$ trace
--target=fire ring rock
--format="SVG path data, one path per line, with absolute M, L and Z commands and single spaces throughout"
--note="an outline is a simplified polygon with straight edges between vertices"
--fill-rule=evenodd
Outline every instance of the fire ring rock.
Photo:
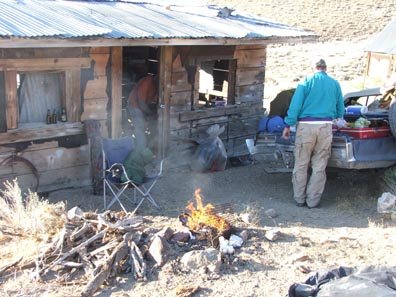
M 204 250 L 195 250 L 188 252 L 183 255 L 181 259 L 181 263 L 187 268 L 191 270 L 196 270 L 205 267 L 211 272 L 219 272 L 221 265 L 221 254 L 217 249 L 213 248 L 208 248 Z

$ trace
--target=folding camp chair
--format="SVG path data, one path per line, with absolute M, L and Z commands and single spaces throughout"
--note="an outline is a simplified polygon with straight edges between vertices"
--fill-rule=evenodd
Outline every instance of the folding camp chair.
M 159 206 L 152 196 L 150 192 L 156 183 L 158 179 L 162 174 L 163 160 L 160 160 L 157 167 L 156 174 L 151 176 L 145 176 L 142 183 L 138 183 L 130 179 L 124 166 L 124 162 L 127 158 L 134 148 L 134 143 L 132 137 L 124 137 L 117 139 L 102 139 L 103 167 L 103 195 L 104 209 L 107 210 L 117 201 L 126 214 L 128 212 L 121 201 L 122 197 L 130 198 L 127 189 L 133 189 L 133 202 L 137 203 L 135 208 L 132 213 L 133 215 L 146 199 L 156 208 L 160 210 Z M 106 189 L 109 189 L 112 194 L 112 199 L 108 205 L 106 200 L 107 196 Z M 120 177 L 124 174 L 126 181 L 122 182 Z M 139 195 L 141 199 L 137 199 Z

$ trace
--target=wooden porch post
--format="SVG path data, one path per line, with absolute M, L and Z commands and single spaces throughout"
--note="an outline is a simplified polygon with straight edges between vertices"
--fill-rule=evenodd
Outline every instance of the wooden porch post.
M 122 67 L 123 47 L 112 47 L 111 50 L 111 134 L 111 138 L 117 138 L 121 135 L 122 115 Z
M 170 102 L 172 79 L 171 81 L 172 73 L 172 60 L 173 46 L 166 46 L 161 48 L 160 70 L 159 89 L 159 96 L 160 118 L 158 122 L 159 126 L 159 134 L 160 138 L 159 145 L 159 153 L 162 158 L 166 155 L 169 144 L 170 130 Z

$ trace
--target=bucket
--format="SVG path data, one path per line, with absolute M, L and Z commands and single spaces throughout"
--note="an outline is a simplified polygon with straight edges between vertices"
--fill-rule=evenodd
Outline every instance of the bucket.
M 346 107 L 346 114 L 354 115 L 358 115 L 365 114 L 369 111 L 368 110 L 367 106 L 353 105 Z

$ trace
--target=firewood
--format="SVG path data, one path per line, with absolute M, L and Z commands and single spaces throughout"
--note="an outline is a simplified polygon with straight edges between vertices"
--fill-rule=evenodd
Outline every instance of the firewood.
M 63 261 L 58 264 L 66 267 L 79 268 L 83 266 L 83 265 L 84 264 L 75 262 L 69 261 Z
M 97 249 L 93 250 L 87 254 L 89 255 L 87 256 L 91 257 L 96 256 L 98 254 L 111 249 L 118 245 L 118 242 L 114 241 L 110 241 L 110 242 L 104 245 L 97 248 Z
M 111 273 L 110 276 L 113 277 L 119 274 L 122 270 L 122 265 L 125 261 L 127 258 L 129 253 L 127 252 L 129 251 L 128 246 L 128 242 L 129 242 L 131 237 L 132 237 L 130 233 L 124 234 L 124 238 L 123 242 L 125 243 L 119 250 L 116 255 L 111 269 Z
M 131 241 L 129 245 L 130 245 L 130 251 L 132 271 L 133 275 L 136 280 L 141 280 L 145 281 L 147 280 L 146 275 L 147 271 L 147 266 L 145 262 L 142 254 L 140 250 L 134 241 Z
M 10 268 L 15 266 L 19 263 L 20 263 L 23 258 L 24 257 L 21 257 L 16 260 L 1 267 L 0 268 L 0 276 L 2 276 L 4 272 L 5 272 Z
M 92 225 L 86 222 L 85 222 L 82 227 L 77 230 L 70 235 L 70 239 L 73 243 L 74 242 L 79 238 L 89 231 L 92 227 Z
M 80 250 L 84 247 L 88 245 L 98 239 L 103 238 L 108 230 L 106 229 L 100 232 L 83 242 L 79 245 L 73 248 L 68 252 L 64 254 L 56 261 L 51 264 L 46 268 L 41 270 L 41 273 L 45 274 L 46 273 L 55 266 L 59 264 L 61 262 L 66 259 Z
M 119 243 L 105 263 L 91 281 L 89 281 L 85 288 L 83 290 L 81 294 L 82 297 L 85 297 L 92 296 L 95 291 L 103 284 L 110 275 L 113 265 L 114 265 L 117 254 L 127 246 L 127 243 L 124 239 L 123 241 Z
M 116 222 L 118 223 L 112 223 L 105 220 L 104 215 L 98 214 L 98 221 L 90 220 L 90 222 L 95 222 L 99 225 L 103 225 L 110 229 L 114 229 L 122 231 L 132 231 L 130 230 L 137 227 L 143 222 L 143 218 L 140 216 L 129 218 L 119 221 Z

